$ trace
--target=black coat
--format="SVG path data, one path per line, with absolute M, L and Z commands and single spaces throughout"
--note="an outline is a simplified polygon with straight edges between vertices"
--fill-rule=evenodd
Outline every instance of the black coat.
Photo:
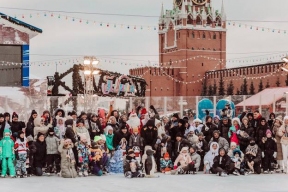
M 36 148 L 36 152 L 34 154 L 34 166 L 36 167 L 40 167 L 40 168 L 44 167 L 46 160 L 46 142 L 41 142 L 37 140 L 38 141 L 34 142 Z
M 1 124 L 0 122 L 0 141 L 3 137 L 5 127 L 5 123 L 6 124 L 4 120 Z
M 26 125 L 26 136 L 27 136 L 31 135 L 34 139 L 34 126 L 35 128 L 34 122 L 34 118 L 32 117 L 30 117 Z
M 223 122 L 220 122 L 219 126 L 218 127 L 220 132 L 220 136 L 224 138 L 225 138 L 229 143 L 230 139 L 228 136 L 229 130 L 231 126 L 231 123 L 223 124 Z
M 29 141 L 28 143 L 29 151 L 29 163 L 30 167 L 33 167 L 34 163 L 34 154 L 35 154 L 37 150 L 34 142 L 33 141 Z
M 179 154 L 179 153 L 180 152 L 183 147 L 189 147 L 190 148 L 191 147 L 191 143 L 187 140 L 185 139 L 181 139 L 181 141 L 177 142 L 179 141 L 176 141 L 174 151 L 175 156 L 177 157 Z M 178 145 L 179 147 L 179 151 L 178 153 Z
M 276 142 L 274 138 L 266 138 L 266 137 L 262 139 L 262 143 L 261 148 L 262 152 L 264 152 L 266 154 L 273 155 L 275 151 L 276 153 L 277 151 L 277 146 Z
M 129 139 L 131 135 L 132 134 L 127 131 L 127 132 L 125 135 L 121 130 L 119 131 L 114 134 L 113 141 L 113 147 L 116 149 L 120 142 L 122 138 L 125 138 L 127 142 L 127 147 L 128 145 Z
M 66 129 L 65 136 L 65 138 L 70 139 L 71 139 L 71 140 L 73 143 L 74 145 L 77 141 L 77 137 L 72 127 L 68 126 Z
M 219 156 L 214 157 L 213 164 L 213 168 L 215 168 L 219 167 L 228 172 L 227 170 L 229 169 L 231 162 L 232 162 L 230 157 L 226 154 L 222 157 L 221 164 L 220 161 L 220 157 L 222 156 L 218 155 Z
M 256 130 L 255 137 L 256 142 L 260 147 L 262 143 L 262 138 L 265 137 L 266 137 L 266 132 L 269 128 L 267 124 L 266 125 L 262 126 L 264 125 L 260 125 L 259 128 L 258 126 Z M 271 132 L 272 134 L 272 131 Z
M 256 156 L 252 156 L 251 154 L 247 154 L 245 150 L 245 153 L 244 158 L 245 162 L 249 162 L 254 161 L 255 164 L 261 164 L 262 158 L 261 148 L 258 146 L 258 148 Z
M 144 141 L 144 146 L 149 145 L 153 147 L 154 149 L 154 146 L 156 143 L 158 137 L 158 133 L 157 128 L 153 128 L 151 129 L 146 127 L 144 128 L 143 129 L 142 135 L 141 135 Z
M 202 133 L 204 134 L 205 138 L 205 139 L 208 143 L 211 139 L 213 135 L 213 133 L 215 130 L 219 130 L 217 126 L 213 123 L 206 123 L 202 128 Z M 208 131 L 207 129 L 208 127 Z
M 94 137 L 103 134 L 103 130 L 100 122 L 98 119 L 95 123 L 93 120 L 90 120 L 88 121 L 89 125 L 89 129 L 88 129 L 90 136 L 91 140 L 94 140 Z
M 13 122 L 12 120 L 11 125 L 11 130 L 12 134 L 13 134 L 17 133 L 18 135 L 18 131 L 21 131 L 23 127 L 24 129 L 25 127 L 25 123 L 21 121 Z
M 249 145 L 249 137 L 255 138 L 255 135 L 254 128 L 250 126 L 250 125 L 249 123 L 247 127 L 246 128 L 244 124 L 242 124 L 240 128 L 240 131 L 244 131 L 250 136 L 248 137 L 243 137 L 239 134 L 237 134 L 237 136 L 239 140 L 239 144 L 243 146 L 247 146 L 246 147 Z

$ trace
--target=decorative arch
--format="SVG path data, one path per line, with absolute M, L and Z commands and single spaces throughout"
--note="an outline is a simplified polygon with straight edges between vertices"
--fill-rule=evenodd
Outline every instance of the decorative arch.
M 190 14 L 189 14 L 187 19 L 187 23 L 188 25 L 192 25 L 193 23 L 193 16 Z
M 222 25 L 222 20 L 220 16 L 217 16 L 216 19 L 216 26 L 217 26 L 221 27 Z
M 211 26 L 213 22 L 213 20 L 211 16 L 209 15 L 207 18 L 206 26 L 207 24 L 207 26 Z
M 196 25 L 202 25 L 202 19 L 201 15 L 197 15 L 196 20 Z

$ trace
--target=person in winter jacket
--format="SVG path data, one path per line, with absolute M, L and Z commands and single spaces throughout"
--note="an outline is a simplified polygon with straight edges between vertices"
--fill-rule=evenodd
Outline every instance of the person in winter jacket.
M 202 129 L 202 131 L 205 137 L 205 139 L 208 143 L 211 140 L 213 133 L 215 130 L 218 130 L 218 127 L 214 124 L 211 116 L 206 116 L 206 120 L 204 125 Z
M 280 128 L 283 123 L 282 121 L 282 117 L 281 116 L 277 116 L 272 126 L 272 135 L 275 137 L 277 146 L 277 154 L 276 161 L 277 159 L 278 169 L 277 168 L 276 172 L 282 172 L 283 168 L 283 156 L 281 142 L 281 138 L 278 133 Z
M 183 147 L 180 152 L 174 163 L 174 170 L 176 174 L 183 174 L 188 172 L 189 171 L 193 171 L 194 169 L 194 164 L 196 163 L 192 163 L 192 160 L 188 150 L 190 149 L 187 147 Z
M 270 113 L 269 118 L 269 120 L 267 122 L 269 127 L 272 128 L 273 125 L 276 117 L 275 114 L 276 113 Z
M 213 167 L 214 161 L 213 161 L 216 156 L 218 155 L 219 149 L 219 144 L 216 142 L 212 142 L 210 146 L 210 150 L 208 151 L 204 157 L 204 173 L 208 173 L 213 170 L 210 169 Z
M 287 175 L 288 170 L 287 166 L 288 152 L 288 116 L 285 116 L 283 122 L 283 123 L 278 132 L 278 136 L 281 137 L 280 141 L 282 148 L 283 159 L 284 167 L 284 173 L 286 173 Z
M 10 113 L 6 112 L 2 115 L 4 115 L 4 118 L 6 122 L 10 125 L 11 125 L 11 118 L 9 117 L 11 117 Z
M 1 112 L 0 115 L 0 141 L 3 137 L 3 135 L 6 124 L 4 116 Z
M 46 127 L 44 123 L 44 119 L 43 117 L 39 118 L 41 117 L 36 117 L 34 120 L 34 126 L 35 124 L 34 131 L 34 138 L 36 141 L 38 133 L 40 133 L 44 135 L 47 135 L 47 132 L 50 127 L 52 127 L 52 122 L 50 122 Z
M 217 126 L 217 129 L 220 123 L 220 117 L 217 115 L 215 115 L 213 119 L 213 123 Z
M 201 163 L 201 158 L 199 154 L 197 154 L 197 148 L 195 146 L 191 146 L 189 149 L 189 151 L 191 158 L 192 162 L 190 163 L 192 164 L 191 166 L 192 168 L 193 166 L 192 171 L 194 175 L 198 170 L 199 172 L 199 168 Z
M 212 173 L 217 174 L 218 172 L 218 175 L 224 177 L 228 175 L 233 173 L 234 169 L 234 162 L 232 162 L 230 157 L 227 154 L 225 149 L 224 148 L 220 148 L 219 151 L 219 155 L 216 156 L 213 161 L 213 165 L 211 171 Z
M 198 118 L 197 118 L 193 120 L 193 125 L 191 125 L 192 129 L 196 135 L 197 135 L 202 132 L 204 125 L 203 125 L 201 120 Z
M 57 117 L 57 123 L 55 128 L 54 126 L 54 132 L 57 137 L 61 140 L 64 139 L 66 133 L 66 129 L 65 124 L 64 125 L 66 119 L 61 117 Z
M 43 111 L 42 117 L 44 118 L 44 125 L 46 126 L 51 123 L 51 118 L 52 120 L 52 124 L 53 122 L 53 120 L 49 111 L 48 110 L 44 110 L 46 111 Z
M 114 148 L 117 148 L 120 144 L 122 139 L 125 138 L 126 141 L 129 141 L 130 135 L 131 135 L 129 131 L 128 133 L 128 128 L 127 126 L 123 126 L 119 131 L 114 134 L 113 143 Z
M 95 175 L 100 176 L 103 174 L 106 174 L 108 171 L 109 162 L 110 160 L 108 154 L 109 150 L 107 148 L 103 135 L 99 136 L 95 136 L 94 141 L 99 147 L 100 150 L 101 148 L 102 153 L 102 157 L 100 162 L 92 169 L 95 171 L 93 171 Z
M 190 145 L 195 145 L 198 141 L 198 136 L 197 135 L 195 135 L 194 131 L 191 129 L 187 134 L 186 136 L 187 140 L 192 144 Z M 201 133 L 197 134 L 199 135 Z
M 86 138 L 88 145 L 92 146 L 91 145 L 91 141 L 90 136 L 88 129 L 84 126 L 84 120 L 82 119 L 78 119 L 77 124 L 77 126 L 75 130 L 77 135 L 80 139 L 82 137 Z
M 60 109 L 56 109 L 54 114 L 54 118 L 52 120 L 52 126 L 55 127 L 56 127 L 57 123 L 57 117 L 60 117 L 65 118 L 65 114 L 64 110 L 59 108 Z M 46 119 L 47 118 L 43 119 L 46 120 Z
M 237 136 L 237 132 L 240 130 L 241 122 L 240 124 L 240 119 L 238 118 L 233 118 L 232 121 L 233 126 L 231 126 L 228 133 L 228 137 L 230 138 L 230 143 L 233 142 L 237 144 L 238 147 L 239 145 L 239 141 Z
M 113 145 L 113 137 L 114 139 L 113 128 L 111 126 L 107 126 L 106 129 L 107 132 L 105 133 L 106 141 L 107 148 L 109 149 L 110 153 L 114 153 L 112 152 L 115 151 L 115 149 Z
M 90 154 L 88 144 L 86 137 L 82 135 L 81 138 L 81 139 L 77 147 L 78 153 L 79 171 L 79 175 L 80 177 L 84 175 L 84 177 L 87 177 L 88 175 L 89 162 L 89 158 Z
M 260 125 L 262 120 L 263 120 L 262 116 L 259 112 L 258 110 L 255 110 L 253 114 L 253 119 L 250 121 L 252 126 L 257 133 L 257 130 Z M 257 142 L 257 137 L 256 139 L 256 144 Z M 264 134 L 265 136 L 265 132 L 266 132 L 265 130 Z M 248 118 L 249 120 L 249 117 Z M 265 121 L 266 123 L 266 120 Z
M 222 109 L 221 114 L 221 118 L 227 117 L 227 118 L 231 120 L 233 116 L 233 111 L 230 106 L 230 104 L 231 103 L 227 102 L 224 109 Z
M 114 134 L 115 132 L 120 131 L 118 130 L 122 128 L 120 127 L 119 126 L 119 125 L 115 117 L 114 116 L 110 116 L 108 120 L 107 125 L 110 125 L 113 129 Z M 122 126 L 127 126 L 127 124 L 122 124 Z
M 261 148 L 263 161 L 263 173 L 266 174 L 270 171 L 270 173 L 274 173 L 274 166 L 271 165 L 274 164 L 275 160 L 275 159 L 277 156 L 277 148 L 276 139 L 272 138 L 272 132 L 268 129 L 266 132 L 266 137 L 262 138 L 262 143 Z
M 89 132 L 91 140 L 93 140 L 95 136 L 103 134 L 103 130 L 101 126 L 101 124 L 99 120 L 99 117 L 95 114 L 91 114 L 90 118 L 89 119 Z
M 213 132 L 213 137 L 211 139 L 209 143 L 209 147 L 212 142 L 217 142 L 219 144 L 219 148 L 224 148 L 227 152 L 229 148 L 229 144 L 228 142 L 225 138 L 221 137 L 220 136 L 219 130 L 218 132 L 217 130 Z
M 180 132 L 183 136 L 185 134 L 186 126 L 185 128 L 186 122 L 184 119 L 179 119 L 178 122 L 178 132 Z
M 143 139 L 138 132 L 138 128 L 136 127 L 137 128 L 133 128 L 133 132 L 130 137 L 129 140 L 129 141 L 128 145 L 130 149 L 133 149 L 133 147 L 139 147 L 139 148 L 142 152 L 144 149 Z
M 27 137 L 27 142 L 29 150 L 28 161 L 28 166 L 27 171 L 28 175 L 32 175 L 34 172 L 35 171 L 34 166 L 34 153 L 35 155 L 37 148 L 36 150 L 36 146 L 35 146 L 33 137 L 31 135 Z
M 254 138 L 254 129 L 249 123 L 249 121 L 247 117 L 246 116 L 242 118 L 242 123 L 240 129 L 241 130 L 237 132 L 237 136 L 239 141 L 240 150 L 244 152 L 249 144 L 249 138 L 252 137 Z
M 250 138 L 250 142 L 246 149 L 245 153 L 244 160 L 247 165 L 247 166 L 250 170 L 249 173 L 253 173 L 260 174 L 261 172 L 261 166 L 260 168 L 261 162 L 261 151 L 260 147 L 256 144 L 256 142 L 254 138 Z
M 224 117 L 220 123 L 218 127 L 218 128 L 220 132 L 220 136 L 224 138 L 228 141 L 230 141 L 230 139 L 228 135 L 230 127 L 231 127 L 231 123 L 227 117 Z
M 125 159 L 123 166 L 124 172 L 124 176 L 127 178 L 140 178 L 144 177 L 144 174 L 142 173 L 140 164 L 136 161 L 134 151 L 131 149 L 130 149 Z
M 196 147 L 198 155 L 199 154 L 201 158 L 201 159 L 200 168 L 199 166 L 199 171 L 203 171 L 204 165 L 204 157 L 205 155 L 208 151 L 208 144 L 204 138 L 204 137 L 203 133 L 199 133 L 198 136 L 198 140 L 194 146 Z
M 0 159 L 2 168 L 1 177 L 2 178 L 6 177 L 7 172 L 7 168 L 8 168 L 10 177 L 14 178 L 15 176 L 16 178 L 15 170 L 13 162 L 15 159 L 14 147 L 14 143 L 12 139 L 11 138 L 11 131 L 7 129 L 5 129 L 4 132 L 4 137 L 0 142 Z
M 72 148 L 74 147 L 72 142 L 71 140 L 66 138 L 65 140 L 61 140 L 61 142 L 58 148 L 58 150 L 61 156 L 61 176 L 64 178 L 75 178 L 77 177 L 77 173 L 75 167 L 76 162 Z
M 144 127 L 143 127 L 141 135 L 144 141 L 144 146 L 148 145 L 151 146 L 153 147 L 151 148 L 155 148 L 155 146 L 157 139 L 158 135 L 157 128 L 155 126 L 154 120 L 150 119 L 149 119 Z
M 235 169 L 233 173 L 233 174 L 238 176 L 241 175 L 247 175 L 247 172 L 245 172 L 245 167 L 244 156 L 243 152 L 238 149 L 234 149 L 233 151 L 233 155 L 232 157 L 230 156 L 233 163 L 234 161 L 234 165 Z
M 16 139 L 19 131 L 23 131 L 25 127 L 25 123 L 21 121 L 18 121 L 18 113 L 17 115 L 14 111 L 13 113 L 12 116 L 11 129 L 10 127 L 12 134 L 12 135 L 15 141 Z
M 25 132 L 26 136 L 32 135 L 30 136 L 34 137 L 34 129 L 35 125 L 34 124 L 34 120 L 37 116 L 37 112 L 34 110 L 32 110 L 31 115 L 26 125 L 26 130 Z
M 26 163 L 27 155 L 29 151 L 28 145 L 23 131 L 19 131 L 18 134 L 18 136 L 14 146 L 14 148 L 16 156 L 16 172 L 17 176 L 22 178 L 23 177 L 27 177 Z
M 160 159 L 160 170 L 162 173 L 166 173 L 167 174 L 173 169 L 173 165 L 172 161 L 168 152 L 166 152 L 163 157 L 163 158 Z
M 181 132 L 177 133 L 176 137 L 176 141 L 174 151 L 174 159 L 176 159 L 176 158 L 180 153 L 183 147 L 188 147 L 188 149 L 191 145 L 192 146 L 188 140 L 184 139 L 181 133 L 179 133 Z
M 45 139 L 47 152 L 46 153 L 46 161 L 47 167 L 46 172 L 49 176 L 53 172 L 54 162 L 56 167 L 56 172 L 59 176 L 60 172 L 60 157 L 58 149 L 60 143 L 60 139 L 57 137 L 56 136 L 53 128 L 49 128 L 47 137 Z
M 39 132 L 36 137 L 37 138 L 35 142 L 36 152 L 34 154 L 34 159 L 35 175 L 38 176 L 42 176 L 43 174 L 42 168 L 45 167 L 46 157 L 47 148 L 46 145 L 45 138 L 43 133 Z
M 267 136 L 266 135 L 266 133 L 267 129 L 271 129 L 268 126 L 268 125 L 265 118 L 261 118 L 260 124 L 257 128 L 255 134 L 256 144 L 257 142 L 258 146 L 261 146 L 263 137 Z
M 77 149 L 78 141 L 78 137 L 76 131 L 76 129 L 74 125 L 74 121 L 73 119 L 69 119 L 65 121 L 66 132 L 65 133 L 65 139 L 70 139 L 73 145 L 72 144 L 72 149 L 74 154 L 75 160 L 76 165 L 75 165 L 77 169 L 78 163 L 78 154 Z

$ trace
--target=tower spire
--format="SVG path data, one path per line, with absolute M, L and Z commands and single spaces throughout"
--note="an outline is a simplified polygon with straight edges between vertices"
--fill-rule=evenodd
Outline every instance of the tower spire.
M 163 3 L 162 1 L 161 13 L 160 14 L 159 21 L 163 19 L 164 15 L 164 10 Z
M 222 0 L 221 14 L 221 17 L 222 21 L 226 21 L 226 14 L 224 8 L 224 0 Z

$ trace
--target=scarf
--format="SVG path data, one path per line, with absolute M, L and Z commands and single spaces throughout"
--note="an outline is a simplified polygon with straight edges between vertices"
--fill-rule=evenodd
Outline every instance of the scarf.
M 250 153 L 251 155 L 256 156 L 256 155 L 258 151 L 258 146 L 255 144 L 254 146 L 248 145 L 248 147 L 246 149 L 246 154 Z

